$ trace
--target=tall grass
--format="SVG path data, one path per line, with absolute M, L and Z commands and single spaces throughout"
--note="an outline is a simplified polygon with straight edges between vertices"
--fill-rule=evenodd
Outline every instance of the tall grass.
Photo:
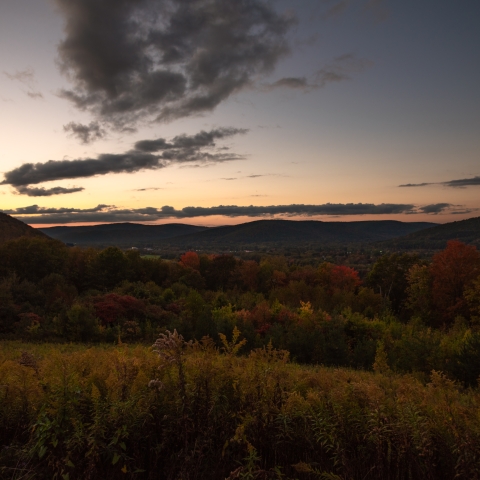
M 434 371 L 426 385 L 409 375 L 400 376 L 379 367 L 375 373 L 332 368 L 299 366 L 288 361 L 288 353 L 268 347 L 252 351 L 248 356 L 238 356 L 238 341 L 223 339 L 224 348 L 220 351 L 209 338 L 188 344 L 179 337 L 165 336 L 156 346 L 156 351 L 142 346 L 84 347 L 69 345 L 31 345 L 5 342 L 0 351 L 0 473 L 6 479 L 202 479 L 480 479 L 480 392 L 476 389 L 464 390 L 440 373 Z

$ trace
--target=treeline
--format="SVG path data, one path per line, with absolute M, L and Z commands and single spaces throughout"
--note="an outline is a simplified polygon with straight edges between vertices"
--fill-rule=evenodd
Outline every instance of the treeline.
M 208 336 L 218 343 L 220 333 L 230 336 L 236 326 L 247 340 L 246 349 L 259 348 L 271 342 L 275 347 L 288 350 L 294 359 L 300 362 L 371 369 L 376 361 L 385 369 L 429 375 L 432 369 L 442 371 L 468 385 L 475 385 L 480 374 L 480 256 L 476 248 L 454 241 L 428 262 L 410 254 L 392 254 L 379 258 L 363 282 L 354 268 L 323 262 L 317 267 L 296 264 L 283 257 L 265 257 L 257 261 L 239 259 L 231 255 L 201 255 L 189 251 L 175 261 L 141 257 L 137 251 L 125 251 L 112 247 L 103 250 L 70 248 L 59 242 L 33 238 L 23 238 L 0 245 L 0 335 L 4 338 L 42 341 L 119 342 L 153 342 L 162 331 L 177 329 L 188 340 Z

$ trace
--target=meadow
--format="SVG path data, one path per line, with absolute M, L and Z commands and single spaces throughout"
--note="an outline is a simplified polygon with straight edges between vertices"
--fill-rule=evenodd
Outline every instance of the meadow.
M 465 389 L 435 370 L 425 384 L 412 376 L 394 374 L 385 363 L 384 357 L 377 355 L 373 372 L 317 366 L 302 366 L 290 362 L 288 352 L 275 349 L 269 345 L 240 356 L 241 334 L 236 329 L 232 338 L 222 337 L 220 349 L 208 338 L 189 343 L 176 333 L 162 335 L 154 347 L 119 345 L 84 346 L 72 344 L 27 344 L 4 341 L 0 355 L 0 412 L 1 438 L 0 461 L 2 478 L 21 479 L 93 479 L 97 478 L 182 479 L 421 479 L 480 479 L 480 426 L 478 389 Z

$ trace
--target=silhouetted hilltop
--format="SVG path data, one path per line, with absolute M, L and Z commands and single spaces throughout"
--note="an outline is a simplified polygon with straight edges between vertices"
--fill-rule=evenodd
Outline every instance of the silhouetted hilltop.
M 37 229 L 35 229 L 24 223 L 6 214 L 0 212 L 0 243 L 15 239 L 23 236 L 32 237 L 37 237 L 48 238 L 46 235 Z
M 435 224 L 425 222 L 373 221 L 338 222 L 273 220 L 260 220 L 237 225 L 208 228 L 182 224 L 146 225 L 127 223 L 77 227 L 56 227 L 41 229 L 50 236 L 68 243 L 74 243 L 79 245 L 156 246 L 175 246 L 181 248 L 231 247 L 236 248 L 264 244 L 289 245 L 299 246 L 309 244 L 342 244 L 365 243 L 390 239 L 430 227 Z
M 66 243 L 72 243 L 85 246 L 90 245 L 94 245 L 103 246 L 112 245 L 124 247 L 129 246 L 147 246 L 169 238 L 192 233 L 204 230 L 207 227 L 202 227 L 183 224 L 147 225 L 132 223 L 116 223 L 91 226 L 63 226 L 46 228 L 40 229 L 51 237 L 62 241 Z
M 392 238 L 432 226 L 432 224 L 424 222 L 406 223 L 395 221 L 369 221 L 347 222 L 298 221 L 280 220 L 260 220 L 231 226 L 216 227 L 193 234 L 174 239 L 178 243 L 195 241 L 197 245 L 214 244 L 230 245 L 243 244 L 274 243 L 287 243 L 298 244 L 315 242 L 324 244 L 341 243 L 360 243 Z
M 381 243 L 391 249 L 399 249 L 403 250 L 414 249 L 442 249 L 446 247 L 448 241 L 457 239 L 465 243 L 475 245 L 480 248 L 480 217 L 476 217 L 470 219 L 453 222 L 436 226 L 412 233 L 405 236 Z

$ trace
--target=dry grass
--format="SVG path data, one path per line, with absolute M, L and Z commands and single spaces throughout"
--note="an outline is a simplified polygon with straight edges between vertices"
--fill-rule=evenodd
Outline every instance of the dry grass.
M 478 390 L 464 390 L 438 372 L 433 372 L 427 386 L 411 376 L 294 365 L 288 362 L 288 355 L 268 347 L 251 353 L 248 357 L 237 356 L 234 347 L 221 354 L 209 339 L 190 345 L 176 342 L 175 360 L 165 353 L 160 356 L 144 346 L 128 346 L 32 345 L 6 341 L 0 350 L 0 478 L 18 479 L 53 478 L 68 480 L 108 478 L 183 479 L 267 478 L 298 479 L 480 479 L 480 394 Z

